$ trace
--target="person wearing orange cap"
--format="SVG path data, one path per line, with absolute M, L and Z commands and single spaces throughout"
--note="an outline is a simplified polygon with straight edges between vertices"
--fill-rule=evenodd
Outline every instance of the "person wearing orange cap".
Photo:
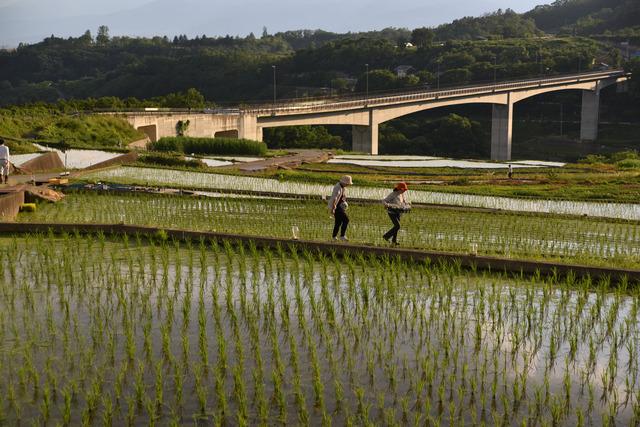
M 408 189 L 406 182 L 401 182 L 396 185 L 391 193 L 383 199 L 383 203 L 392 222 L 393 226 L 388 232 L 383 235 L 383 238 L 393 244 L 397 245 L 397 235 L 400 228 L 400 218 L 402 213 L 408 212 L 411 208 L 410 203 L 406 200 L 405 193 Z
M 349 221 L 346 211 L 348 207 L 348 204 L 346 200 L 346 187 L 352 185 L 352 176 L 346 175 L 340 178 L 340 181 L 334 186 L 332 194 L 328 202 L 328 207 L 330 214 L 334 216 L 335 220 L 332 236 L 334 240 L 338 240 L 338 232 L 340 232 L 340 240 L 347 241 L 346 232 Z

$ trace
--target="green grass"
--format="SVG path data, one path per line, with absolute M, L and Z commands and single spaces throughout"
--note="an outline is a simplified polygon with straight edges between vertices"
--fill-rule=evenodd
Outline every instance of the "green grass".
M 8 137 L 5 135 L 0 135 L 0 137 L 4 139 L 6 144 L 9 148 L 11 154 L 21 154 L 34 153 L 39 151 L 31 142 L 23 140 L 18 138 Z
M 80 148 L 125 148 L 128 143 L 144 138 L 144 134 L 136 130 L 124 119 L 111 116 L 78 114 L 74 115 L 66 114 L 41 106 L 37 107 L 16 107 L 0 110 L 0 135 L 26 141 L 55 143 L 62 141 L 70 146 Z

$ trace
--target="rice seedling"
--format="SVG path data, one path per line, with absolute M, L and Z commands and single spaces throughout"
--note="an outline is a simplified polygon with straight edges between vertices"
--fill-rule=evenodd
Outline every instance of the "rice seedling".
M 375 257 L 322 255 L 283 247 L 271 251 L 241 245 L 134 238 L 46 234 L 0 240 L 0 340 L 16 344 L 0 346 L 0 373 L 5 377 L 5 402 L 1 414 L 7 423 L 92 424 L 179 424 L 194 420 L 217 424 L 248 425 L 282 423 L 428 425 L 468 424 L 533 425 L 633 424 L 638 418 L 638 291 L 630 285 L 615 289 L 607 282 L 593 283 L 572 278 L 523 276 L 460 270 L 460 265 L 425 265 Z
M 273 179 L 172 170 L 134 167 L 119 167 L 121 168 L 99 171 L 86 176 L 91 179 L 127 184 L 169 186 L 207 190 L 226 190 L 230 189 L 269 193 L 296 194 L 303 196 L 324 196 L 331 193 L 331 186 L 311 183 L 278 181 Z M 421 191 L 412 191 L 411 198 L 413 202 L 461 206 L 467 206 L 515 211 L 559 213 L 565 214 L 598 216 L 640 220 L 640 205 L 634 204 L 545 200 L 531 200 L 502 197 Z M 381 200 L 389 190 L 383 188 L 355 187 L 350 190 L 351 197 L 365 199 Z
M 441 209 L 433 207 L 415 209 L 405 218 L 403 227 L 410 232 L 400 238 L 404 246 L 467 253 L 469 240 L 475 242 L 477 253 L 514 257 L 559 260 L 591 264 L 635 267 L 640 259 L 640 227 L 637 222 L 623 222 L 612 220 L 578 217 L 541 216 L 537 214 Z M 72 194 L 56 205 L 46 205 L 35 214 L 18 218 L 23 221 L 96 222 L 115 223 L 124 215 L 126 223 L 196 230 L 214 230 L 241 234 L 290 238 L 290 227 L 298 223 L 301 239 L 324 240 L 330 235 L 333 223 L 323 216 L 323 202 L 302 200 L 292 201 L 261 199 L 200 198 L 141 194 L 100 194 L 80 192 Z M 350 210 L 352 219 L 352 240 L 359 243 L 380 244 L 380 236 L 388 228 L 387 219 L 383 212 L 370 206 L 353 204 Z M 264 220 L 271 217 L 280 218 L 277 223 Z

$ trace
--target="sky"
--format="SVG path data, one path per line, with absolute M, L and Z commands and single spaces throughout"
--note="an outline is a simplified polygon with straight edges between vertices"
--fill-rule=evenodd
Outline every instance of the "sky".
M 524 12 L 549 1 L 541 0 L 398 0 L 390 2 L 385 0 L 144 0 L 0 0 L 0 47 L 12 47 L 21 42 L 34 43 L 52 34 L 63 37 L 78 36 L 88 29 L 95 35 L 99 25 L 108 25 L 111 35 L 146 36 L 186 34 L 191 37 L 204 34 L 211 36 L 261 34 L 264 26 L 271 34 L 280 31 L 302 29 L 320 29 L 337 32 L 378 30 L 387 27 L 402 27 L 411 29 L 424 26 L 435 26 L 466 16 L 478 16 L 500 9 L 510 8 L 518 12 Z

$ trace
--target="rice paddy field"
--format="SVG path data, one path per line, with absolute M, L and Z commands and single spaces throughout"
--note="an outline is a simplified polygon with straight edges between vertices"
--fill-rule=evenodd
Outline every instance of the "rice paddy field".
M 513 276 L 460 269 L 454 265 L 427 265 L 377 257 L 338 257 L 284 247 L 274 250 L 204 241 L 180 243 L 165 239 L 41 234 L 0 238 L 0 394 L 0 418 L 8 425 L 425 425 L 603 425 L 639 425 L 639 288 L 568 277 Z
M 403 217 L 399 240 L 403 247 L 466 253 L 475 253 L 516 258 L 555 260 L 574 263 L 635 268 L 640 264 L 640 222 L 525 213 L 501 212 L 431 207 L 417 207 Z M 333 227 L 333 220 L 327 212 L 325 202 L 317 200 L 253 198 L 240 198 L 235 195 L 222 195 L 218 197 L 200 197 L 138 193 L 102 192 L 81 192 L 71 192 L 60 203 L 40 205 L 36 212 L 19 214 L 18 221 L 29 222 L 90 223 L 143 225 L 199 231 L 213 231 L 236 234 L 286 238 L 292 238 L 295 226 L 299 239 L 328 241 Z M 375 245 L 387 244 L 380 236 L 392 226 L 383 205 L 351 203 L 349 210 L 351 220 L 348 236 L 352 242 Z
M 287 181 L 247 176 L 121 166 L 84 175 L 90 181 L 200 190 L 196 195 L 127 191 L 69 190 L 59 203 L 39 203 L 35 212 L 21 212 L 15 220 L 22 223 L 123 224 L 283 239 L 276 249 L 259 248 L 254 241 L 204 240 L 176 241 L 162 231 L 152 235 L 0 234 L 0 423 L 8 425 L 176 426 L 181 425 L 250 426 L 292 425 L 313 426 L 640 426 L 640 288 L 637 283 L 572 275 L 528 275 L 464 268 L 458 263 L 404 261 L 391 255 L 305 251 L 287 240 L 329 241 L 334 223 L 324 200 L 333 186 L 306 181 Z M 502 197 L 413 190 L 407 193 L 415 208 L 403 216 L 399 240 L 402 248 L 631 269 L 640 267 L 640 204 Z M 356 184 L 347 191 L 350 199 L 348 236 L 351 243 L 377 247 L 389 245 L 381 237 L 392 225 L 380 200 L 390 191 L 386 188 Z
M 122 167 L 113 169 L 103 170 L 83 176 L 89 180 L 128 184 L 160 186 L 207 190 L 228 190 L 275 193 L 304 196 L 318 196 L 325 197 L 331 193 L 332 185 L 326 185 L 303 182 L 282 181 L 255 177 L 137 167 Z M 412 202 L 419 203 L 497 209 L 520 212 L 530 212 L 581 215 L 632 220 L 640 221 L 640 204 L 633 203 L 590 202 L 566 200 L 536 199 L 523 199 L 507 197 L 487 196 L 427 191 L 410 191 L 409 196 Z M 382 188 L 358 186 L 357 184 L 349 189 L 349 197 L 368 200 L 380 200 L 388 194 L 390 188 Z

